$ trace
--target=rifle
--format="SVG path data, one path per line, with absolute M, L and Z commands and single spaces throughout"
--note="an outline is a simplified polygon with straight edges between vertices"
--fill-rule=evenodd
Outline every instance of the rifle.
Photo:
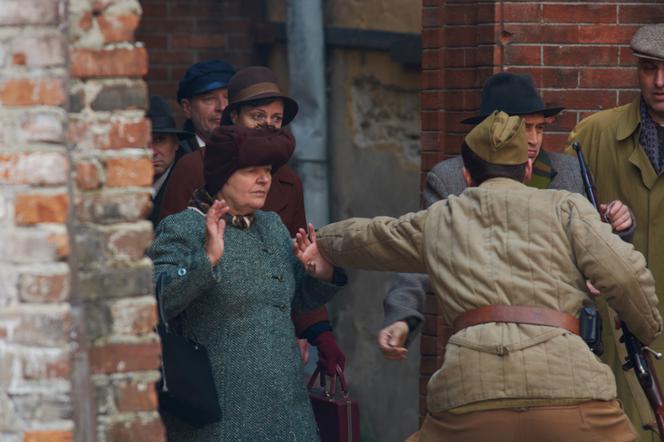
M 660 441 L 664 442 L 664 401 L 663 396 L 654 366 L 652 358 L 661 359 L 662 354 L 643 344 L 632 334 L 625 322 L 621 321 L 622 336 L 619 341 L 625 345 L 627 352 L 624 363 L 622 367 L 624 371 L 634 369 L 636 377 L 653 411 L 655 418 Z M 588 198 L 592 205 L 599 211 L 595 189 L 582 152 L 578 142 L 573 142 L 572 147 L 577 155 L 585 191 Z M 651 424 L 645 424 L 644 428 L 655 431 Z M 604 222 L 608 222 L 606 215 L 600 214 Z

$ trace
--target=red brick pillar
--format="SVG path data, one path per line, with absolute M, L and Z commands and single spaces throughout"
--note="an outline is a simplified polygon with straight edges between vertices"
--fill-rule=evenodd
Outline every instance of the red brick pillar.
M 157 319 L 151 280 L 152 264 L 144 255 L 152 237 L 152 225 L 144 218 L 150 211 L 152 174 L 151 153 L 147 148 L 150 135 L 150 122 L 144 116 L 148 101 L 147 87 L 142 78 L 148 72 L 147 50 L 133 38 L 143 9 L 137 0 L 108 0 L 92 2 L 85 0 L 69 0 L 69 74 L 69 145 L 73 172 L 71 186 L 73 209 L 69 225 L 72 232 L 75 259 L 72 263 L 74 300 L 82 315 L 89 364 L 86 372 L 76 374 L 89 377 L 96 413 L 96 427 L 99 441 L 159 441 L 164 439 L 163 427 L 156 410 L 156 394 L 153 384 L 158 379 L 159 341 L 152 329 Z M 79 400 L 88 398 L 79 394 Z
M 0 438 L 9 440 L 62 441 L 72 440 L 74 423 L 72 419 L 70 379 L 72 372 L 70 345 L 71 309 L 68 303 L 70 293 L 69 240 L 67 227 L 69 163 L 66 142 L 66 118 L 67 84 L 65 38 L 59 29 L 64 21 L 60 2 L 51 0 L 6 0 L 0 6 L 0 28 L 3 36 L 0 42 L 0 116 L 2 131 L 0 138 L 0 377 Z
M 664 4 L 647 1 L 627 3 L 619 0 L 607 0 L 597 4 L 579 4 L 574 0 L 524 2 L 447 0 L 423 0 L 422 59 L 422 177 L 438 162 L 458 153 L 462 139 L 469 127 L 459 124 L 462 119 L 478 113 L 481 86 L 489 75 L 503 70 L 532 75 L 547 105 L 567 108 L 548 129 L 544 142 L 544 148 L 555 151 L 563 150 L 568 133 L 579 120 L 593 112 L 627 103 L 638 93 L 634 59 L 628 44 L 636 28 L 647 23 L 664 22 Z M 426 305 L 426 321 L 422 337 L 421 382 L 421 413 L 426 414 L 426 381 L 442 362 L 441 354 L 444 329 L 435 297 L 428 295 Z
M 151 128 L 144 116 L 148 88 L 140 78 L 147 72 L 147 53 L 133 38 L 142 11 L 137 0 L 4 0 L 0 9 L 0 117 L 3 129 L 0 139 L 0 322 L 0 438 L 9 440 L 63 442 L 68 441 L 162 441 L 165 435 L 156 410 L 156 395 L 152 384 L 158 377 L 159 338 L 152 331 L 156 318 L 151 279 L 151 263 L 143 254 L 152 237 L 151 224 L 143 219 L 150 207 L 152 172 L 150 154 L 146 147 Z

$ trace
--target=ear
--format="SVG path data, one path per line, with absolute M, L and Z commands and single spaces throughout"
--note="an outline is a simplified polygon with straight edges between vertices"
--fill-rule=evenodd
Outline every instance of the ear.
M 234 110 L 230 111 L 230 117 L 233 124 L 236 125 L 238 121 L 239 117 L 237 110 Z
M 462 170 L 463 177 L 467 187 L 471 187 L 475 186 L 475 184 L 470 173 L 466 167 L 464 166 Z
M 522 181 L 526 182 L 530 181 L 532 177 L 533 167 L 533 163 L 532 159 L 528 159 L 525 168 L 524 176 L 524 180 Z
M 545 117 L 545 123 L 548 125 L 552 124 L 555 120 L 555 116 L 548 116 L 550 117 Z
M 192 118 L 191 117 L 191 103 L 189 99 L 184 98 L 180 101 L 180 105 L 183 112 L 188 119 Z

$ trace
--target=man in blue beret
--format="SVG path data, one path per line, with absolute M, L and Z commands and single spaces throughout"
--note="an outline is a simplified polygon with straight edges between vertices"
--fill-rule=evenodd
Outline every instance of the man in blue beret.
M 196 137 L 188 141 L 183 147 L 186 152 L 193 151 L 206 144 L 209 137 L 213 130 L 220 125 L 223 111 L 228 104 L 228 82 L 235 73 L 235 68 L 228 62 L 221 60 L 207 60 L 191 65 L 179 83 L 177 94 L 177 99 L 187 119 L 184 125 L 184 129 L 195 133 Z

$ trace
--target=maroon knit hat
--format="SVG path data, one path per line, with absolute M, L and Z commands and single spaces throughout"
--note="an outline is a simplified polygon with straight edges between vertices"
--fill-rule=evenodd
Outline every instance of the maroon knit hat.
M 234 172 L 242 168 L 271 165 L 273 173 L 290 159 L 295 147 L 295 141 L 292 135 L 280 129 L 268 128 L 249 128 L 241 126 L 220 126 L 215 129 L 206 147 L 204 162 L 205 189 L 211 196 L 215 196 Z

